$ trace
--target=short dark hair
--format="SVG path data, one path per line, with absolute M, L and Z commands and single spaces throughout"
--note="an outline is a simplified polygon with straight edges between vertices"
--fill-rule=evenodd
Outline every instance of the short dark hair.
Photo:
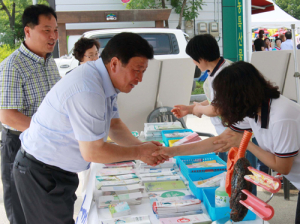
M 73 56 L 80 62 L 82 62 L 82 60 L 86 51 L 94 46 L 96 46 L 96 47 L 99 52 L 100 47 L 100 43 L 95 39 L 86 38 L 82 37 L 75 43 L 75 46 L 73 52 Z
M 214 61 L 220 58 L 220 52 L 218 44 L 216 40 L 212 35 L 208 34 L 201 34 L 203 35 L 198 35 L 193 37 L 188 43 L 186 47 L 186 52 L 194 61 L 199 62 L 200 59 L 203 59 L 209 61 L 209 62 Z
M 280 38 L 276 38 L 275 41 L 276 44 L 277 40 L 281 40 L 279 41 L 282 42 L 282 39 Z
M 286 39 L 292 39 L 292 33 L 289 31 L 288 30 L 285 34 Z
M 264 34 L 264 30 L 259 30 L 259 38 L 261 38 L 262 39 Z
M 139 35 L 134 33 L 125 32 L 121 32 L 123 33 L 118 34 L 111 38 L 105 47 L 101 54 L 101 58 L 102 58 L 104 64 L 106 64 L 110 62 L 113 57 L 117 57 L 122 63 L 123 65 L 127 65 L 130 59 L 134 57 L 144 57 L 148 59 L 153 59 L 154 51 L 153 52 L 153 47 L 143 38 Z
M 215 96 L 212 104 L 220 115 L 224 126 L 229 126 L 241 121 L 246 117 L 254 118 L 263 102 L 268 102 L 269 99 L 279 99 L 280 93 L 277 86 L 273 86 L 270 81 L 267 81 L 261 73 L 250 63 L 240 61 L 232 64 L 222 70 L 214 80 L 213 85 Z
M 31 5 L 26 8 L 22 16 L 22 21 L 23 27 L 24 29 L 27 25 L 28 26 L 32 28 L 39 24 L 39 16 L 42 15 L 48 16 L 50 19 L 52 14 L 55 18 L 57 21 L 57 16 L 55 12 L 51 7 L 45 5 L 39 4 L 35 4 L 37 5 Z

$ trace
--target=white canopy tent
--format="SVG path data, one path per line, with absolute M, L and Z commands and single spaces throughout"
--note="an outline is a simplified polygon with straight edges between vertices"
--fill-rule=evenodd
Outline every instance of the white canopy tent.
M 295 24 L 296 27 L 300 27 L 300 20 L 298 20 L 288 14 L 274 3 L 273 3 L 275 7 L 275 10 L 268 12 L 261 13 L 252 15 L 251 18 L 251 27 L 254 28 L 258 28 L 262 27 L 263 28 L 280 28 L 282 27 L 291 28 L 291 24 Z

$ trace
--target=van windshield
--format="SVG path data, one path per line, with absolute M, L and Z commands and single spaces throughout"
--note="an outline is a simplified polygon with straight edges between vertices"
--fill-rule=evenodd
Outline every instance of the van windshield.
M 138 34 L 148 41 L 150 45 L 152 45 L 154 51 L 154 55 L 179 54 L 179 50 L 178 43 L 174 34 L 165 34 L 157 33 L 155 34 L 149 33 L 145 34 Z M 100 44 L 100 52 L 103 50 L 108 42 L 112 37 L 112 35 L 108 36 L 94 37 L 93 38 L 99 39 L 98 40 Z

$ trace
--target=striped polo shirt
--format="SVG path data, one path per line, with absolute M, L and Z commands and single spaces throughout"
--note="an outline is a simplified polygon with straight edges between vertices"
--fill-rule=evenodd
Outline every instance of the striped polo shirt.
M 262 104 L 261 113 L 261 117 L 252 118 L 246 117 L 243 122 L 241 122 L 230 127 L 232 130 L 240 132 L 245 130 L 253 132 L 260 148 L 273 154 L 281 158 L 295 157 L 290 173 L 284 176 L 300 190 L 300 158 L 299 154 L 300 144 L 300 105 L 292 101 L 281 95 L 278 99 L 272 99 Z
M 60 78 L 56 64 L 51 54 L 48 54 L 46 60 L 44 58 L 37 55 L 32 52 L 22 43 L 21 46 L 0 64 L 0 109 L 16 109 L 20 112 L 29 117 L 32 117 L 48 92 Z M 17 130 L 4 124 L 2 125 L 8 129 Z

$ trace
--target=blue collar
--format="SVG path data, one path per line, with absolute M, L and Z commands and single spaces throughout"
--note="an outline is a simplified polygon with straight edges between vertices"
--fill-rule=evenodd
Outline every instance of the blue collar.
M 113 96 L 117 96 L 117 95 L 120 91 L 113 86 L 111 79 L 107 70 L 103 62 L 102 58 L 99 58 L 95 63 L 96 67 L 98 70 L 103 81 L 103 86 L 105 94 L 107 98 Z

